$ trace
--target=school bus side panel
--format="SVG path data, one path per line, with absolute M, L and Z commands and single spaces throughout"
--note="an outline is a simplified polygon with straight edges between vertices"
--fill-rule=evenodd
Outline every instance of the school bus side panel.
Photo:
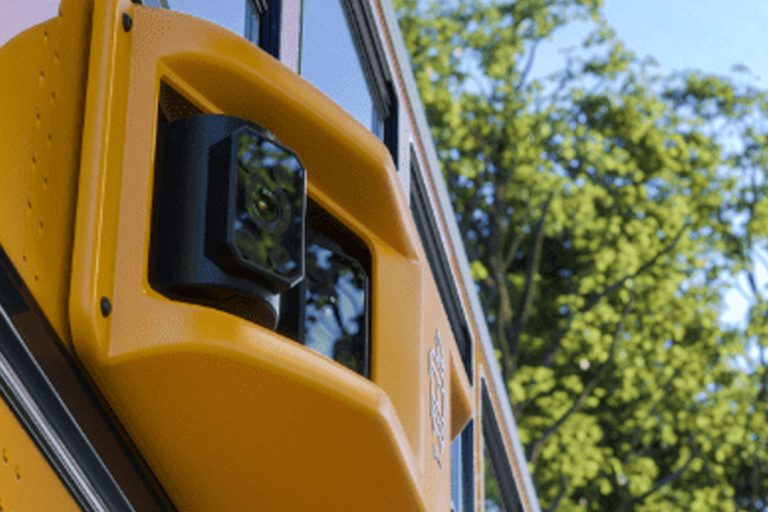
M 63 0 L 56 17 L 21 33 L 0 48 L 0 66 L 5 76 L 0 82 L 0 155 L 0 187 L 3 199 L 0 204 L 0 243 L 29 288 L 61 339 L 68 339 L 67 307 L 74 221 L 90 28 L 91 4 L 84 0 Z

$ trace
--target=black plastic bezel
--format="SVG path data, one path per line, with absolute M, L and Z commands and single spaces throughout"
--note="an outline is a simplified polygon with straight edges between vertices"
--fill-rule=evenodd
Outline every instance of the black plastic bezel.
M 271 134 L 257 126 L 245 126 L 229 134 L 228 143 L 228 176 L 229 180 L 226 186 L 227 217 L 226 222 L 226 237 L 224 241 L 228 252 L 229 264 L 244 269 L 248 269 L 262 278 L 269 280 L 273 291 L 282 292 L 292 288 L 304 279 L 305 267 L 304 255 L 306 247 L 305 225 L 306 221 L 306 171 L 295 152 L 278 142 Z M 302 198 L 301 215 L 299 226 L 293 226 L 288 229 L 296 229 L 295 236 L 299 237 L 298 257 L 299 266 L 292 277 L 281 274 L 260 266 L 242 257 L 235 241 L 235 218 L 237 214 L 237 183 L 238 163 L 236 158 L 238 146 L 238 136 L 245 132 L 251 132 L 295 157 L 301 168 L 300 187 L 300 194 Z M 212 177 L 215 170 L 214 151 L 212 153 L 210 173 Z M 220 151 L 215 152 L 221 155 Z
M 280 307 L 280 291 L 288 288 L 270 276 L 238 263 L 227 242 L 229 226 L 231 167 L 231 135 L 246 126 L 277 145 L 270 133 L 249 121 L 231 116 L 208 114 L 181 118 L 159 126 L 158 135 L 149 272 L 150 283 L 156 290 L 172 299 L 195 303 L 225 311 L 272 329 L 278 326 Z M 212 172 L 216 169 L 227 172 Z

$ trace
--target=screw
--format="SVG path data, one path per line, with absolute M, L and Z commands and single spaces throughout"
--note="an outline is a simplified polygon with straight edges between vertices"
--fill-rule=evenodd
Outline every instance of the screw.
M 110 301 L 107 297 L 102 297 L 100 301 L 100 309 L 103 317 L 108 317 L 111 313 L 112 309 L 112 305 Z
M 132 17 L 127 13 L 123 13 L 122 18 L 122 24 L 125 31 L 128 32 L 131 30 L 133 23 Z

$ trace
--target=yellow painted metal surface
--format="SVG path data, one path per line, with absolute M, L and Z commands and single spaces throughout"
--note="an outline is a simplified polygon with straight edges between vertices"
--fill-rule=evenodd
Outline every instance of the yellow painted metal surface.
M 30 29 L 0 47 L 0 155 L 0 242 L 61 338 L 72 343 L 180 511 L 238 510 L 321 511 L 449 511 L 449 443 L 471 417 L 481 389 L 469 384 L 390 158 L 380 141 L 317 90 L 252 45 L 226 31 L 176 13 L 135 6 L 128 0 L 64 0 L 58 17 Z M 308 169 L 309 195 L 358 234 L 370 247 L 373 258 L 373 307 L 371 381 L 364 378 L 283 337 L 220 311 L 168 300 L 152 290 L 147 279 L 157 102 L 161 81 L 171 85 L 204 111 L 237 115 L 269 127 L 287 145 L 295 149 Z M 72 500 L 3 403 L 0 407 L 0 448 L 9 447 L 0 461 L 0 510 L 70 510 Z M 448 438 L 436 455 L 428 359 L 437 332 L 443 340 L 447 359 L 445 418 Z M 112 300 L 113 313 L 104 319 L 98 305 L 103 296 Z M 475 463 L 481 468 L 480 425 L 476 426 Z M 15 480 L 13 461 L 23 461 L 23 487 Z M 484 354 L 476 347 L 474 375 L 480 375 Z M 122 28 L 123 13 L 132 16 L 132 30 Z
M 0 398 L 0 511 L 13 512 L 49 512 L 54 510 L 63 512 L 80 510 L 68 491 L 36 446 L 5 401 Z
M 450 330 L 424 258 L 389 153 L 377 138 L 311 85 L 249 43 L 220 28 L 180 14 L 118 2 L 97 2 L 95 9 L 72 270 L 70 320 L 74 347 L 176 505 L 183 511 L 226 510 L 398 511 L 449 510 L 449 449 L 446 443 L 441 461 L 434 456 L 433 424 L 430 417 L 428 353 L 436 331 L 450 347 Z M 205 111 L 236 115 L 266 126 L 297 153 L 308 170 L 308 195 L 357 233 L 368 245 L 373 256 L 372 377 L 370 381 L 289 339 L 220 311 L 169 300 L 152 290 L 147 280 L 157 104 L 161 81 L 167 83 Z M 451 417 L 450 401 L 457 402 L 459 415 L 468 416 L 468 382 L 448 376 L 445 385 L 448 433 L 467 417 Z M 113 303 L 112 314 L 104 318 L 98 307 L 103 296 Z M 120 21 L 124 13 L 132 16 L 132 30 L 125 31 Z
M 60 7 L 58 16 L 23 32 L 0 47 L 0 156 L 0 244 L 7 253 L 61 339 L 68 339 L 68 320 L 67 311 L 75 204 L 79 165 L 90 18 L 90 2 L 83 0 L 65 0 Z

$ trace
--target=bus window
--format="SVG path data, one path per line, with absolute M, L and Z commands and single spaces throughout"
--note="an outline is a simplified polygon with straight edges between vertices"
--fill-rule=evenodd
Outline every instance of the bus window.
M 222 2 L 212 2 L 204 0 L 169 0 L 169 8 L 182 12 L 210 21 L 228 29 L 233 32 L 239 35 L 245 35 L 247 6 L 252 2 L 249 0 L 225 0 Z
M 384 141 L 394 160 L 398 162 L 398 140 L 399 136 L 397 99 L 393 89 L 391 73 L 381 42 L 373 35 L 376 31 L 371 6 L 365 2 L 346 0 L 303 0 L 301 38 L 300 73 Z
M 471 512 L 475 510 L 474 497 L 474 445 L 473 441 L 474 425 L 471 421 L 451 445 L 451 492 L 452 512 Z
M 260 46 L 275 57 L 279 56 L 279 39 L 278 37 L 281 0 L 222 0 L 218 1 L 202 0 L 167 0 L 166 3 L 169 8 L 204 19 L 226 28 Z
M 378 136 L 383 138 L 384 114 L 377 105 L 367 79 L 363 61 L 354 39 L 342 0 L 303 0 L 302 23 L 301 74 L 336 101 L 360 122 Z
M 522 512 L 524 509 L 521 503 L 513 471 L 504 446 L 501 433 L 487 388 L 483 386 L 482 410 L 483 424 L 482 433 L 483 455 L 483 469 L 484 511 L 489 512 Z

